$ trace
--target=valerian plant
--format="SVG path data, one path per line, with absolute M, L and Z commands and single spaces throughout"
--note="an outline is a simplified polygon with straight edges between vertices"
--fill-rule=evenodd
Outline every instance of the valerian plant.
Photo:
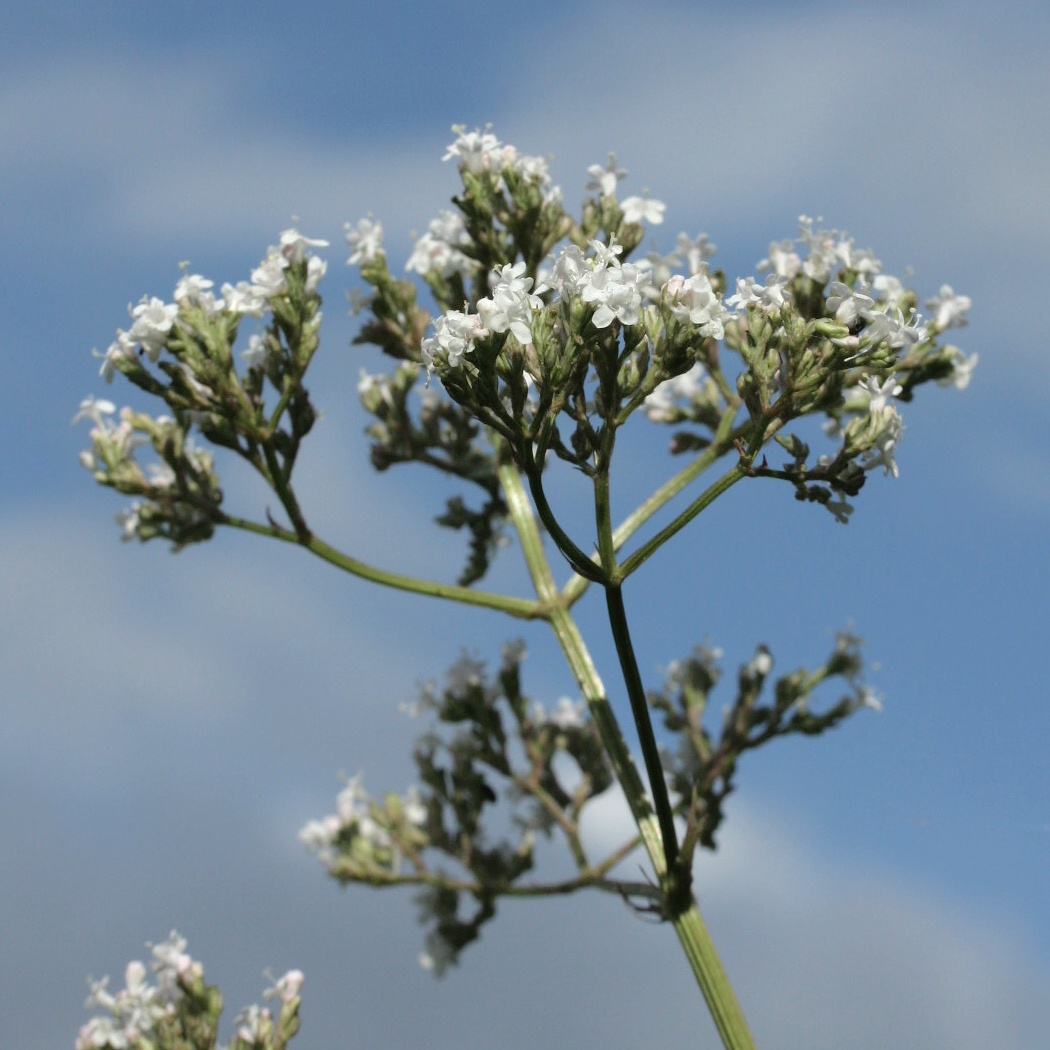
M 413 705 L 435 724 L 415 746 L 418 785 L 401 795 L 371 796 L 355 778 L 339 794 L 334 814 L 308 824 L 300 836 L 339 882 L 414 887 L 428 934 L 422 963 L 440 974 L 479 933 L 504 898 L 605 890 L 673 926 L 726 1047 L 754 1046 L 744 1017 L 701 916 L 691 881 L 697 848 L 713 849 L 742 755 L 781 736 L 820 734 L 878 700 L 863 680 L 858 638 L 842 634 L 823 664 L 772 678 L 773 658 L 762 644 L 740 669 L 720 721 L 704 717 L 720 675 L 717 652 L 703 646 L 670 666 L 663 684 L 646 692 L 634 651 L 624 597 L 625 582 L 662 546 L 739 481 L 764 477 L 785 482 L 799 501 L 819 504 L 845 524 L 871 471 L 895 475 L 903 422 L 897 406 L 928 382 L 965 387 L 976 360 L 941 338 L 965 320 L 970 301 L 944 285 L 922 318 L 917 295 L 844 234 L 802 217 L 798 238 L 774 243 L 756 271 L 728 286 L 706 237 L 681 235 L 669 256 L 638 254 L 648 226 L 663 221 L 663 203 L 616 193 L 624 171 L 595 164 L 579 216 L 569 214 L 543 160 L 501 144 L 491 132 L 459 129 L 444 159 L 456 162 L 463 188 L 416 244 L 402 278 L 390 270 L 379 220 L 347 223 L 346 238 L 364 285 L 350 296 L 362 319 L 355 343 L 377 345 L 390 360 L 389 371 L 360 376 L 374 468 L 421 463 L 461 485 L 436 521 L 469 536 L 469 555 L 456 584 L 398 574 L 337 550 L 314 532 L 294 485 L 297 454 L 319 415 L 304 383 L 320 339 L 324 242 L 287 229 L 247 281 L 224 285 L 184 272 L 169 303 L 150 296 L 131 309 L 131 323 L 101 356 L 105 380 L 121 376 L 166 406 L 157 416 L 88 397 L 79 410 L 93 425 L 82 461 L 98 482 L 133 498 L 119 517 L 126 539 L 166 538 L 177 551 L 227 527 L 297 545 L 336 567 L 379 584 L 549 625 L 580 691 L 549 709 L 524 692 L 521 643 L 508 642 L 495 669 L 467 655 Z M 78 1047 L 213 1047 L 221 999 L 189 962 L 160 991 L 146 987 L 142 964 L 131 964 L 125 991 L 114 997 L 96 985 L 90 1004 L 109 1010 L 82 1031 Z M 611 520 L 610 473 L 620 434 L 634 415 L 671 428 L 670 451 L 682 464 L 618 525 Z M 281 511 L 248 517 L 226 508 L 210 445 L 241 457 L 271 487 Z M 589 587 L 601 588 L 617 653 L 619 685 L 606 688 L 572 613 Z M 590 855 L 580 823 L 590 805 L 618 785 L 635 823 L 635 833 L 602 857 Z M 282 1047 L 297 1025 L 299 977 L 284 979 L 279 1018 L 256 1009 L 243 1015 L 231 1046 Z M 548 499 L 546 468 L 557 459 L 572 465 L 593 509 L 593 530 L 574 537 Z M 534 593 L 515 597 L 477 587 L 510 532 L 515 534 Z M 572 862 L 571 875 L 551 882 L 534 870 L 537 836 L 561 839 Z M 640 774 L 613 702 L 625 693 L 645 772 Z M 649 877 L 629 882 L 616 872 L 639 849 L 648 857 Z M 666 508 L 667 522 L 639 541 L 643 527 Z M 838 700 L 817 697 L 828 682 L 838 683 Z M 660 745 L 651 712 L 664 724 Z

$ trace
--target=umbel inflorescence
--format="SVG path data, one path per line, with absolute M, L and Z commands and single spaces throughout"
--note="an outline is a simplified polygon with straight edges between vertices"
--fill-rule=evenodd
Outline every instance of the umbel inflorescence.
M 714 249 L 705 236 L 680 235 L 672 253 L 629 261 L 645 237 L 643 222 L 662 223 L 664 205 L 648 198 L 615 196 L 624 172 L 611 162 L 590 168 L 592 191 L 578 220 L 569 216 L 541 158 L 523 155 L 485 131 L 461 133 L 444 156 L 459 163 L 465 191 L 417 243 L 406 268 L 422 276 L 442 312 L 433 318 L 417 304 L 417 286 L 391 277 L 376 220 L 347 223 L 347 240 L 372 294 L 358 299 L 371 313 L 359 337 L 407 363 L 392 375 L 362 376 L 361 397 L 379 421 L 372 429 L 377 466 L 405 458 L 427 437 L 401 416 L 408 388 L 436 373 L 451 400 L 507 441 L 515 457 L 540 464 L 550 452 L 591 474 L 604 469 L 609 435 L 638 410 L 658 424 L 692 425 L 672 442 L 674 452 L 692 451 L 716 438 L 729 409 L 748 419 L 730 430 L 735 443 L 747 430 L 750 473 L 789 479 L 801 497 L 822 502 L 843 521 L 867 471 L 878 467 L 896 475 L 896 448 L 904 427 L 897 407 L 926 379 L 965 387 L 977 358 L 939 340 L 945 330 L 965 323 L 969 300 L 945 285 L 920 317 L 917 296 L 846 235 L 802 217 L 798 239 L 773 243 L 754 275 L 738 278 L 728 297 L 725 275 L 708 267 Z M 327 263 L 312 251 L 328 244 L 287 229 L 248 280 L 220 288 L 199 274 L 182 276 L 170 303 L 148 296 L 131 309 L 132 323 L 104 352 L 101 373 L 109 382 L 117 372 L 166 403 L 171 413 L 155 418 L 88 397 L 77 416 L 92 420 L 92 448 L 81 456 L 98 481 L 137 498 L 121 519 L 128 537 L 166 536 L 179 545 L 206 538 L 222 520 L 221 495 L 210 454 L 194 445 L 192 430 L 262 467 L 269 442 L 285 474 L 316 416 L 302 381 L 317 344 L 321 318 L 318 285 Z M 783 433 L 792 420 L 821 415 L 837 448 L 812 460 L 804 442 Z M 772 437 L 791 455 L 779 470 L 754 462 L 754 454 Z M 436 398 L 424 396 L 422 423 L 462 430 L 460 422 L 432 423 Z M 242 350 L 234 351 L 245 317 L 261 319 Z M 151 445 L 160 459 L 144 471 L 135 460 L 141 445 Z
M 786 734 L 817 735 L 878 700 L 862 678 L 858 638 L 842 633 L 824 663 L 773 677 L 773 658 L 763 644 L 741 666 L 719 724 L 709 725 L 708 702 L 721 674 L 716 652 L 705 645 L 672 664 L 663 685 L 646 693 L 631 642 L 622 585 L 661 547 L 736 483 L 753 477 L 786 481 L 798 500 L 820 504 L 845 524 L 871 471 L 897 476 L 903 404 L 926 382 L 966 387 L 977 358 L 944 341 L 945 332 L 965 324 L 970 301 L 945 285 L 919 309 L 920 297 L 845 234 L 803 216 L 796 238 L 773 243 L 753 273 L 728 282 L 706 235 L 679 235 L 670 254 L 641 253 L 648 227 L 663 223 L 665 206 L 646 196 L 617 196 L 624 176 L 614 157 L 592 168 L 580 214 L 570 214 L 543 158 L 524 155 L 486 131 L 458 129 L 444 159 L 456 162 L 463 188 L 415 244 L 401 276 L 390 271 L 380 222 L 370 216 L 346 225 L 346 240 L 364 285 L 350 294 L 361 321 L 355 343 L 378 346 L 392 362 L 388 372 L 362 373 L 358 387 L 376 470 L 422 463 L 459 486 L 436 521 L 468 534 L 470 553 L 456 583 L 405 576 L 342 553 L 316 535 L 296 490 L 293 468 L 318 415 L 305 381 L 320 340 L 324 241 L 287 229 L 246 281 L 222 284 L 184 271 L 169 301 L 147 296 L 130 309 L 131 323 L 100 356 L 107 383 L 119 374 L 165 406 L 158 416 L 88 396 L 77 414 L 93 424 L 81 461 L 98 482 L 133 498 L 119 518 L 126 539 L 167 538 L 177 551 L 225 526 L 299 545 L 337 568 L 384 585 L 549 624 L 580 690 L 550 710 L 525 694 L 520 642 L 506 645 L 494 672 L 472 654 L 460 658 L 442 687 L 428 685 L 415 709 L 435 720 L 414 751 L 420 786 L 376 800 L 355 777 L 340 794 L 334 814 L 304 826 L 302 838 L 338 881 L 415 888 L 428 932 L 423 964 L 441 973 L 494 915 L 499 898 L 603 889 L 674 925 L 726 1046 L 754 1045 L 691 893 L 695 850 L 714 847 L 742 755 Z M 612 522 L 609 477 L 619 435 L 634 416 L 671 429 L 669 448 L 679 465 L 623 522 Z M 571 611 L 591 586 L 601 588 L 646 775 L 644 782 Z M 587 806 L 617 783 L 638 830 L 604 857 L 591 857 L 580 828 Z M 252 517 L 226 509 L 214 449 L 244 460 L 270 486 L 277 504 Z M 592 534 L 573 537 L 546 495 L 545 472 L 558 460 L 573 466 L 595 511 Z M 535 596 L 500 595 L 477 587 L 513 528 Z M 572 875 L 547 882 L 534 871 L 537 836 L 558 837 L 572 860 Z M 279 1050 L 294 1028 L 299 984 L 294 985 L 285 1028 L 258 1013 L 250 1045 Z M 96 988 L 92 1001 L 120 1018 L 145 987 L 140 966 L 117 999 Z M 81 1034 L 83 1048 L 128 1046 L 112 1023 L 97 1021 Z M 652 870 L 642 879 L 622 879 L 617 866 L 642 849 Z M 842 684 L 839 700 L 818 703 L 817 692 L 832 680 Z M 185 1044 L 211 1049 L 215 1025 Z M 168 1009 L 198 988 L 191 973 Z M 659 713 L 663 740 L 656 739 L 651 711 Z

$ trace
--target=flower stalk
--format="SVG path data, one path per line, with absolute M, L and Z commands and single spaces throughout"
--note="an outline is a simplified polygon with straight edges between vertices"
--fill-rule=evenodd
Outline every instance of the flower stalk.
M 370 796 L 356 776 L 337 795 L 336 812 L 305 826 L 299 835 L 335 879 L 378 887 L 413 886 L 428 935 L 422 964 L 441 975 L 478 936 L 504 897 L 541 897 L 592 889 L 614 894 L 672 924 L 725 1048 L 753 1050 L 753 1037 L 702 917 L 691 879 L 696 848 L 714 849 L 741 756 L 786 735 L 818 736 L 879 701 L 863 680 L 858 638 L 842 634 L 824 664 L 772 677 L 773 657 L 761 643 L 741 668 L 718 730 L 704 719 L 721 672 L 716 652 L 704 646 L 670 665 L 663 686 L 647 690 L 630 632 L 623 584 L 713 503 L 747 478 L 785 482 L 797 500 L 822 507 L 845 525 L 870 474 L 896 475 L 904 425 L 897 406 L 928 381 L 965 388 L 977 359 L 940 340 L 946 330 L 964 325 L 970 301 L 945 284 L 920 317 L 917 296 L 847 235 L 801 218 L 798 239 L 773 243 L 755 275 L 738 278 L 732 295 L 706 236 L 680 235 L 671 255 L 637 256 L 649 226 L 662 223 L 665 205 L 646 196 L 617 196 L 624 173 L 615 162 L 594 166 L 579 216 L 570 215 L 544 161 L 504 145 L 490 132 L 459 129 L 445 156 L 458 166 L 463 191 L 417 242 L 406 267 L 418 280 L 396 279 L 386 260 L 381 223 L 369 217 L 345 227 L 351 258 L 366 286 L 351 298 L 364 316 L 355 344 L 371 344 L 396 363 L 387 373 L 362 374 L 358 389 L 376 470 L 411 462 L 438 472 L 458 487 L 435 522 L 467 536 L 469 557 L 455 584 L 384 570 L 334 548 L 312 531 L 293 482 L 298 453 L 319 415 L 304 383 L 320 342 L 324 242 L 287 229 L 246 280 L 222 284 L 184 272 L 170 302 L 145 296 L 101 359 L 107 383 L 119 374 L 164 408 L 157 417 L 89 396 L 75 418 L 91 422 L 90 447 L 79 457 L 96 481 L 133 499 L 118 517 L 125 539 L 167 539 L 176 550 L 207 540 L 222 526 L 299 546 L 333 567 L 378 585 L 549 624 L 579 691 L 550 710 L 524 692 L 521 642 L 505 644 L 496 671 L 467 653 L 409 709 L 434 722 L 412 754 L 420 781 L 401 795 Z M 120 994 L 94 984 L 91 1005 L 106 1012 L 83 1028 L 77 1050 L 121 1050 L 132 1043 L 160 1050 L 213 1050 L 221 998 L 175 934 L 154 953 L 155 987 L 134 962 Z M 673 428 L 668 451 L 687 460 L 614 528 L 609 490 L 617 445 L 641 419 Z M 571 609 L 592 584 L 600 585 L 645 773 L 644 779 Z M 231 1050 L 283 1050 L 297 1031 L 302 974 L 291 970 L 268 993 L 280 1006 L 248 1008 L 239 1016 Z M 269 485 L 288 523 L 226 510 L 212 452 L 197 439 L 236 456 Z M 591 484 L 595 535 L 574 538 L 547 500 L 544 473 L 557 461 Z M 589 805 L 618 784 L 636 827 L 601 859 L 591 860 L 582 829 Z M 476 587 L 505 543 L 508 528 L 516 537 L 535 597 L 504 595 Z M 537 836 L 560 839 L 576 871 L 554 881 L 535 873 Z M 654 880 L 619 879 L 615 870 L 642 848 Z M 510 808 L 509 831 L 494 831 L 496 804 Z M 816 695 L 837 679 L 846 691 L 833 703 Z M 665 512 L 668 520 L 627 550 L 645 526 Z M 563 586 L 556 583 L 551 556 L 572 570 Z M 242 325 L 257 325 L 240 349 Z M 416 301 L 425 289 L 436 312 Z

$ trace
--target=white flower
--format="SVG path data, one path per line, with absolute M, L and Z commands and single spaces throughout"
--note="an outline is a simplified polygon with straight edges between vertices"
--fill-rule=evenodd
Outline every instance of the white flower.
M 382 250 L 383 228 L 382 223 L 367 217 L 358 220 L 356 224 L 345 223 L 345 240 L 352 250 L 346 263 L 359 266 L 370 264 Z
M 830 292 L 826 300 L 827 309 L 834 312 L 835 319 L 848 327 L 852 327 L 860 318 L 873 310 L 875 303 L 871 296 L 865 294 L 860 290 L 855 290 L 842 282 L 833 281 L 830 287 Z
M 306 293 L 311 294 L 315 292 L 320 281 L 326 273 L 327 267 L 327 260 L 319 256 L 311 255 L 307 261 L 307 269 L 306 278 L 304 282 L 304 289 Z M 319 314 L 316 320 L 319 323 Z
M 223 307 L 224 303 L 211 292 L 214 282 L 197 274 L 182 276 L 177 283 L 174 292 L 174 301 L 180 306 L 199 306 L 210 317 L 215 316 Z
M 287 257 L 276 249 L 271 248 L 266 258 L 251 274 L 252 289 L 259 295 L 266 299 L 284 292 L 287 286 L 285 270 L 289 264 Z
M 690 238 L 686 233 L 682 232 L 678 234 L 676 245 L 676 253 L 682 257 L 686 263 L 690 274 L 699 273 L 704 267 L 705 261 L 714 255 L 717 249 L 716 245 L 710 243 L 708 235 L 701 233 L 695 238 Z
M 163 489 L 170 488 L 177 480 L 175 472 L 170 465 L 164 462 L 155 462 L 149 464 L 147 468 L 150 476 L 150 483 L 154 488 Z
M 904 389 L 897 381 L 895 377 L 890 377 L 880 384 L 875 376 L 868 376 L 857 386 L 844 391 L 844 397 L 849 401 L 856 397 L 868 400 L 868 411 L 874 415 L 881 412 L 887 407 L 890 398 L 898 396 Z
M 663 298 L 679 321 L 688 322 L 698 327 L 701 335 L 721 339 L 724 335 L 724 322 L 729 316 L 729 312 L 714 290 L 705 271 L 686 278 L 676 275 L 667 282 L 663 289 Z
M 839 243 L 838 252 L 843 265 L 847 268 L 856 272 L 866 279 L 873 277 L 881 273 L 881 261 L 875 257 L 870 249 L 854 249 L 852 240 L 846 240 Z
M 619 257 L 623 252 L 623 246 L 614 239 L 607 244 L 597 239 L 592 239 L 589 244 L 594 254 L 591 264 L 592 268 L 606 267 L 612 265 L 619 265 Z
M 484 331 L 479 315 L 470 315 L 457 311 L 450 311 L 437 318 L 434 324 L 434 336 L 423 339 L 421 347 L 423 361 L 430 373 L 437 363 L 441 363 L 453 368 L 458 367 L 464 355 L 470 352 L 473 348 L 475 338 Z
M 104 353 L 100 355 L 96 352 L 96 356 L 101 356 L 103 361 L 99 373 L 108 383 L 112 382 L 115 371 L 119 370 L 118 365 L 122 359 L 134 359 L 136 351 L 135 344 L 126 332 L 118 330 L 117 337 Z
M 744 672 L 752 677 L 764 677 L 768 675 L 773 667 L 773 659 L 768 649 L 761 647 L 747 664 Z
M 591 320 L 596 328 L 603 329 L 608 327 L 614 319 L 626 325 L 636 324 L 639 318 L 643 293 L 649 285 L 648 268 L 644 265 L 625 264 L 621 265 L 600 265 L 589 272 L 584 273 L 579 284 L 580 297 L 586 302 L 597 305 Z
M 225 282 L 221 290 L 228 309 L 235 313 L 253 316 L 260 316 L 265 312 L 267 305 L 266 297 L 260 289 L 246 281 L 241 281 L 235 286 Z
M 178 982 L 191 980 L 202 972 L 200 964 L 196 962 L 186 953 L 187 941 L 172 930 L 167 940 L 155 945 L 148 945 L 151 949 L 153 958 L 151 968 L 156 976 L 158 994 L 164 1002 L 174 1002 L 181 998 L 183 993 Z
M 270 355 L 270 349 L 267 337 L 263 333 L 252 333 L 247 348 L 241 352 L 241 356 L 249 370 L 255 368 L 260 369 L 265 368 Z
M 589 265 L 582 251 L 577 245 L 571 244 L 562 249 L 555 262 L 548 281 L 561 299 L 568 301 L 578 296 L 580 282 L 589 269 Z
M 118 1027 L 112 1019 L 101 1017 L 93 1017 L 80 1029 L 75 1045 L 75 1050 L 98 1050 L 109 1047 L 113 1050 L 124 1050 L 131 1046 L 128 1033 Z
M 299 997 L 304 981 L 304 976 L 301 970 L 294 969 L 287 972 L 275 981 L 272 987 L 263 992 L 265 999 L 278 999 L 286 1004 Z
M 288 265 L 295 265 L 301 262 L 306 256 L 309 248 L 324 248 L 329 246 L 329 242 L 324 240 L 307 238 L 295 228 L 284 230 L 280 235 L 279 242 L 281 254 Z
M 899 349 L 919 341 L 925 334 L 921 321 L 921 316 L 913 312 L 906 322 L 899 307 L 893 306 L 884 312 L 876 311 L 869 311 L 864 314 L 866 324 L 860 336 L 865 349 L 876 346 L 883 342 L 892 348 Z
M 510 331 L 524 347 L 532 342 L 531 326 L 532 312 L 543 304 L 538 296 L 529 294 L 533 284 L 532 278 L 522 277 L 526 265 L 523 261 L 513 265 L 505 265 L 501 268 L 492 270 L 489 281 L 492 292 L 491 298 L 480 300 L 476 306 L 484 328 L 494 332 Z
M 406 820 L 411 824 L 417 827 L 421 827 L 426 823 L 427 815 L 427 808 L 421 799 L 417 788 L 413 786 L 408 789 L 402 803 L 403 814 Z
M 802 270 L 806 275 L 819 282 L 825 282 L 832 272 L 843 260 L 844 252 L 848 259 L 849 245 L 836 230 L 813 229 L 813 219 L 805 215 L 799 217 L 800 229 L 800 240 L 808 245 L 809 253 L 802 266 Z
M 157 297 L 144 298 L 130 311 L 134 322 L 127 335 L 130 341 L 141 346 L 151 361 L 157 360 L 166 343 L 167 337 L 178 314 L 178 306 L 174 304 L 166 304 Z
M 899 470 L 894 458 L 896 446 L 904 429 L 902 418 L 892 405 L 887 404 L 871 412 L 872 419 L 876 422 L 878 428 L 874 437 L 873 449 L 865 456 L 864 469 L 871 469 L 880 465 L 884 467 L 884 474 L 899 477 Z
M 270 1014 L 268 1010 L 260 1007 L 255 1003 L 241 1010 L 235 1020 L 236 1028 L 236 1038 L 253 1046 L 262 1039 L 262 1032 L 263 1022 L 270 1019 Z
M 654 225 L 663 223 L 663 216 L 666 206 L 663 202 L 650 199 L 646 196 L 632 196 L 625 199 L 621 205 L 625 221 L 632 223 L 646 222 Z
M 958 389 L 962 390 L 968 386 L 973 372 L 979 360 L 978 354 L 975 353 L 967 357 L 962 351 L 955 347 L 948 347 L 952 352 L 952 358 L 953 370 L 951 374 L 936 381 L 942 386 L 954 385 Z
M 864 685 L 859 688 L 859 699 L 862 706 L 869 708 L 880 713 L 883 709 L 883 705 L 879 696 L 875 690 L 868 686 Z
M 965 315 L 972 305 L 970 297 L 955 295 L 951 286 L 946 284 L 940 288 L 939 296 L 926 301 L 926 307 L 934 312 L 933 323 L 935 330 L 939 332 L 950 327 L 961 327 L 967 324 L 968 320 Z
M 362 367 L 359 371 L 359 380 L 357 386 L 358 395 L 363 401 L 374 392 L 378 392 L 380 403 L 384 403 L 389 407 L 393 407 L 393 398 L 391 392 L 391 377 L 385 373 L 371 374 Z
M 469 133 L 465 131 L 465 125 L 453 125 L 451 130 L 457 134 L 457 139 L 449 146 L 442 160 L 458 159 L 460 166 L 475 174 L 494 168 L 502 168 L 505 154 L 501 143 L 493 134 L 476 129 Z
M 800 272 L 802 264 L 799 256 L 794 249 L 794 243 L 791 239 L 771 244 L 768 257 L 760 261 L 757 267 L 759 271 L 770 269 L 776 274 L 789 280 Z
M 430 222 L 427 233 L 417 240 L 405 269 L 424 275 L 432 273 L 445 279 L 459 273 L 466 280 L 475 270 L 475 263 L 459 249 L 468 244 L 470 239 L 460 215 L 445 209 L 438 217 Z
M 591 179 L 586 185 L 586 189 L 598 191 L 601 196 L 614 196 L 618 182 L 624 179 L 628 174 L 626 170 L 618 168 L 615 153 L 609 152 L 607 164 L 604 168 L 600 165 L 592 165 L 587 169 Z
M 298 839 L 312 852 L 318 853 L 323 861 L 327 861 L 331 854 L 331 847 L 342 826 L 337 816 L 330 815 L 320 820 L 311 820 L 298 831 Z
M 834 516 L 837 521 L 843 524 L 847 524 L 855 508 L 849 503 L 844 493 L 836 492 L 835 497 L 824 504 L 825 508 Z
M 736 284 L 737 292 L 726 300 L 726 306 L 736 308 L 754 306 L 765 312 L 773 312 L 782 308 L 790 297 L 787 277 L 781 274 L 771 273 L 767 278 L 764 285 L 759 285 L 754 277 L 738 278 Z
M 907 291 L 898 277 L 887 274 L 878 274 L 872 282 L 872 287 L 879 295 L 882 301 L 891 306 L 895 306 Z
M 89 395 L 80 402 L 78 411 L 71 421 L 71 425 L 76 423 L 85 418 L 91 420 L 98 428 L 104 428 L 107 421 L 103 418 L 112 415 L 116 410 L 115 404 L 109 400 L 97 399 L 93 395 Z

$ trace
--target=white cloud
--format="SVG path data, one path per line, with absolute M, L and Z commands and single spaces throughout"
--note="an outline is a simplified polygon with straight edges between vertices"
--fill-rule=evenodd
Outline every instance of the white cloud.
M 784 1049 L 917 1047 L 983 1050 L 989 1046 L 1019 1048 L 1037 1045 L 1042 1005 L 1050 993 L 1050 971 L 1038 961 L 1020 930 L 1001 927 L 986 917 L 965 914 L 961 901 L 950 903 L 932 888 L 918 888 L 898 872 L 865 869 L 847 858 L 829 859 L 794 821 L 774 813 L 759 814 L 736 801 L 720 834 L 717 854 L 702 853 L 696 866 L 696 890 L 708 922 L 760 1043 Z M 589 848 L 609 850 L 631 835 L 632 826 L 623 799 L 600 799 L 590 816 Z M 624 866 L 637 870 L 637 858 Z
M 1050 216 L 1042 175 L 1050 163 L 1050 141 L 1031 104 L 1050 90 L 1045 62 L 1025 61 L 993 65 L 984 60 L 987 34 L 1004 31 L 974 12 L 947 25 L 935 7 L 908 13 L 907 31 L 887 32 L 883 13 L 812 8 L 750 20 L 708 9 L 655 5 L 647 11 L 648 30 L 632 38 L 628 61 L 612 69 L 579 60 L 580 39 L 593 57 L 621 54 L 624 28 L 636 17 L 628 7 L 603 5 L 601 19 L 585 8 L 558 35 L 519 41 L 519 60 L 529 62 L 528 95 L 511 89 L 493 113 L 497 131 L 527 150 L 556 154 L 555 174 L 573 200 L 587 164 L 602 160 L 609 148 L 630 159 L 633 181 L 718 223 L 845 202 L 875 223 L 892 220 L 897 228 L 933 224 L 943 248 L 1011 238 L 1031 246 L 1044 244 Z M 196 240 L 273 229 L 300 213 L 307 227 L 331 226 L 372 209 L 393 231 L 421 225 L 443 201 L 439 157 L 449 131 L 443 125 L 424 138 L 378 142 L 350 128 L 342 143 L 303 134 L 267 118 L 251 97 L 251 66 L 206 54 L 171 68 L 142 58 L 107 64 L 67 53 L 10 73 L 0 97 L 0 154 L 8 178 L 31 180 L 43 169 L 91 173 L 104 203 L 96 218 L 131 236 L 168 238 L 192 228 Z M 453 185 L 447 164 L 443 185 Z

